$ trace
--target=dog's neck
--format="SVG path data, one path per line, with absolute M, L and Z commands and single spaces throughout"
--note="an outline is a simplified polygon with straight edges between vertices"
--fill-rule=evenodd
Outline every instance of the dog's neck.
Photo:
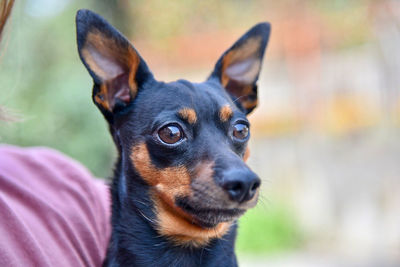
M 234 245 L 236 234 L 236 224 L 232 225 L 227 233 L 221 239 L 213 239 L 205 246 L 195 248 L 191 247 L 179 246 L 173 243 L 166 237 L 160 235 L 156 229 L 156 218 L 153 207 L 153 203 L 149 192 L 149 186 L 145 184 L 129 166 L 120 155 L 116 165 L 113 182 L 111 189 L 112 199 L 112 234 L 104 266 L 237 266 L 236 259 L 234 252 Z

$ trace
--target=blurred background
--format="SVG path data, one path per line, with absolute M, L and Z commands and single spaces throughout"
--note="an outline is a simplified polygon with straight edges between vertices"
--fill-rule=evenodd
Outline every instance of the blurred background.
M 98 177 L 110 177 L 115 151 L 104 120 L 91 101 L 92 81 L 80 61 L 76 49 L 74 16 L 78 8 L 89 8 L 101 14 L 128 36 L 155 74 L 156 78 L 168 81 L 185 78 L 195 82 L 203 81 L 211 71 L 218 57 L 242 34 L 257 22 L 268 21 L 272 23 L 272 33 L 259 82 L 260 105 L 250 117 L 252 125 L 251 156 L 249 163 L 263 179 L 262 195 L 259 205 L 241 219 L 237 247 L 242 266 L 400 266 L 400 1 L 370 0 L 283 0 L 225 1 L 99 0 L 82 1 L 70 0 L 17 0 L 1 44 L 0 57 L 0 102 L 17 118 L 16 122 L 0 124 L 0 142 L 25 146 L 49 146 L 62 151 L 85 165 Z

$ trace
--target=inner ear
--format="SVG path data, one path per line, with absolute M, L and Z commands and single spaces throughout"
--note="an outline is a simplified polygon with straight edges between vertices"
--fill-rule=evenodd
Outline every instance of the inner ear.
M 231 79 L 247 84 L 251 84 L 256 79 L 258 72 L 260 68 L 261 62 L 259 59 L 255 58 L 251 58 L 249 59 L 237 62 L 233 64 L 232 64 L 225 69 L 225 74 Z
M 108 36 L 98 31 L 88 33 L 85 44 L 81 50 L 82 57 L 87 65 L 89 70 L 100 85 L 100 90 L 94 93 L 94 100 L 97 104 L 110 111 L 113 110 L 117 103 L 123 104 L 127 104 L 136 96 L 137 90 L 137 85 L 135 81 L 135 75 L 139 65 L 140 59 L 133 47 L 127 42 L 122 42 L 117 39 Z
M 135 73 L 139 64 L 140 59 L 136 52 L 130 44 L 108 36 L 97 30 L 93 32 L 89 32 L 86 38 L 85 44 L 81 50 L 82 57 L 85 59 L 85 62 L 88 66 L 100 80 L 100 82 L 104 82 L 112 80 L 123 74 L 131 73 Z M 134 78 L 132 77 L 132 83 Z
M 261 42 L 261 38 L 257 37 L 248 40 L 238 48 L 230 50 L 223 58 L 222 75 L 221 83 L 224 87 L 228 84 L 229 80 L 233 80 L 237 82 L 241 83 L 245 85 L 253 84 L 257 80 L 258 76 L 261 66 L 261 59 L 259 54 Z

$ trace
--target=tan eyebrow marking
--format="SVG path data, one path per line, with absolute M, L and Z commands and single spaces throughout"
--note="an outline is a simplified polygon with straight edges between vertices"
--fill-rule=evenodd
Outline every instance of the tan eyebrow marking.
M 191 108 L 184 108 L 180 110 L 179 110 L 178 114 L 182 119 L 186 120 L 191 124 L 192 124 L 196 123 L 197 119 L 197 116 L 195 110 Z
M 219 114 L 219 116 L 221 121 L 224 122 L 228 121 L 232 116 L 233 114 L 233 112 L 230 106 L 229 105 L 225 105 L 220 109 Z

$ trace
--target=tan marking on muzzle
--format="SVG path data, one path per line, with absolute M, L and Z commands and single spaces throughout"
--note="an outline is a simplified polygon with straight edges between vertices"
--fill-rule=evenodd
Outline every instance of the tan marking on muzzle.
M 158 169 L 152 164 L 148 150 L 145 144 L 141 143 L 133 147 L 131 157 L 133 164 L 140 175 L 151 187 L 151 196 L 153 200 L 157 223 L 157 230 L 161 235 L 165 236 L 177 245 L 198 247 L 205 245 L 214 238 L 221 238 L 229 229 L 231 223 L 227 222 L 222 222 L 212 229 L 203 228 L 192 222 L 192 217 L 175 205 L 174 201 L 177 196 L 186 196 L 190 194 L 190 175 L 185 167 L 170 167 L 163 169 Z M 209 164 L 205 164 L 197 173 L 197 177 L 201 179 L 209 179 L 212 175 L 212 169 Z
M 250 156 L 250 151 L 249 147 L 246 147 L 246 150 L 243 157 L 243 161 L 246 162 L 247 162 L 247 161 Z
M 161 235 L 165 236 L 177 245 L 199 247 L 204 246 L 210 242 L 213 238 L 220 238 L 224 236 L 230 228 L 231 224 L 230 222 L 225 222 L 219 223 L 216 227 L 208 229 L 207 228 L 203 228 L 195 224 L 177 212 L 156 196 L 154 200 L 155 204 L 158 224 L 157 230 Z

